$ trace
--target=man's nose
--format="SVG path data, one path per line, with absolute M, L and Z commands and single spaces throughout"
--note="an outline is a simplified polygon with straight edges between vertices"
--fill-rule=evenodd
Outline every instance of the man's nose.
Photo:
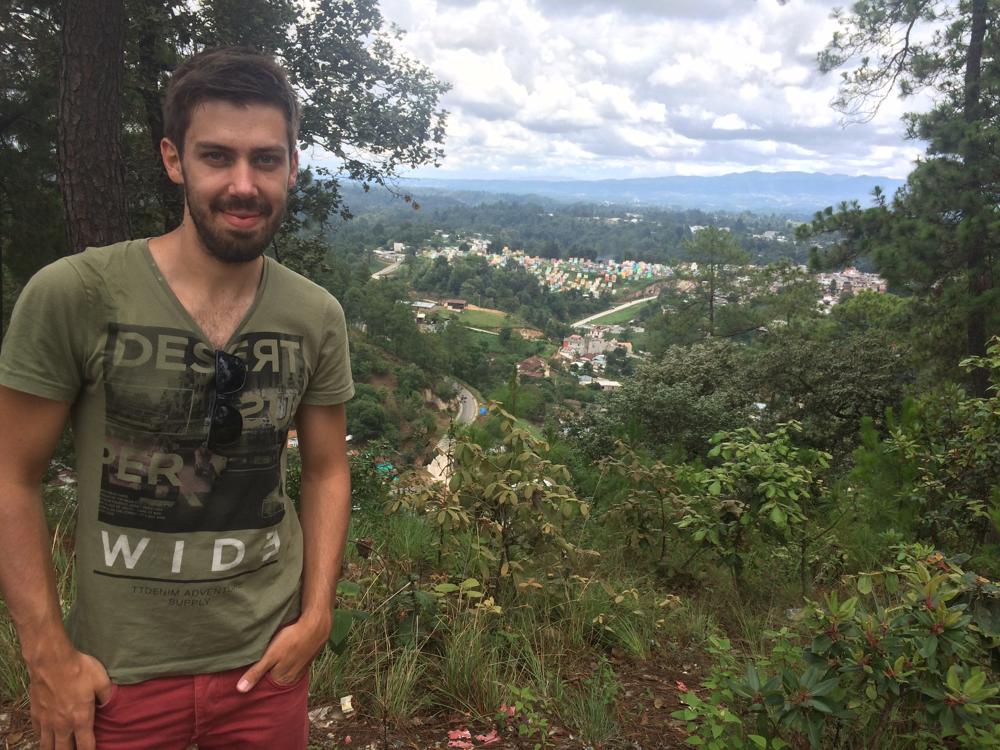
M 244 159 L 238 159 L 231 168 L 230 193 L 237 196 L 251 196 L 256 194 L 257 189 L 254 171 L 249 161 Z

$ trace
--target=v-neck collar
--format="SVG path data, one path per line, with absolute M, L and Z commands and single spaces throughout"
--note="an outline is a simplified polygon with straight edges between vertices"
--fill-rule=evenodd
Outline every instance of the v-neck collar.
M 165 296 L 168 302 L 183 319 L 188 327 L 199 339 L 213 350 L 217 349 L 187 309 L 181 302 L 163 275 L 149 248 L 149 238 L 141 241 L 142 254 L 160 290 Z M 248 322 L 255 312 L 263 296 L 269 273 L 271 259 L 265 255 L 260 279 L 252 303 L 225 344 L 222 348 L 226 352 L 235 345 Z

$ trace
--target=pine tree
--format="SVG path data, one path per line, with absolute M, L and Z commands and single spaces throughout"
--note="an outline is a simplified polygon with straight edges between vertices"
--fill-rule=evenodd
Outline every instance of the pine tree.
M 822 261 L 837 265 L 862 255 L 872 256 L 877 268 L 890 282 L 933 301 L 934 318 L 924 328 L 936 339 L 940 360 L 951 362 L 968 355 L 984 356 L 990 337 L 1000 332 L 999 222 L 996 213 L 1000 167 L 1000 70 L 998 58 L 998 3 L 994 0 L 864 0 L 839 17 L 842 28 L 819 57 L 822 71 L 854 66 L 843 74 L 837 106 L 851 119 L 869 119 L 884 99 L 896 91 L 906 96 L 924 88 L 933 92 L 936 103 L 929 112 L 907 114 L 908 136 L 928 142 L 927 153 L 892 199 L 877 192 L 875 207 L 863 210 L 856 202 L 818 213 L 807 233 L 839 232 L 839 240 Z M 988 385 L 987 372 L 979 367 L 970 373 L 973 394 L 985 396 Z

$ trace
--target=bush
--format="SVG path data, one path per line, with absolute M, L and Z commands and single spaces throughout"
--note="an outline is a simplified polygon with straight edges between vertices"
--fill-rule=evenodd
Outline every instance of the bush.
M 987 651 L 1000 645 L 1000 585 L 959 568 L 959 562 L 924 549 L 899 549 L 897 564 L 854 579 L 858 594 L 842 601 L 835 591 L 808 608 L 801 624 L 806 641 L 800 651 L 780 642 L 783 658 L 748 664 L 741 671 L 724 642 L 716 641 L 720 663 L 706 682 L 707 700 L 690 692 L 683 697 L 688 709 L 676 713 L 708 748 L 775 748 L 808 746 L 815 748 L 887 747 L 938 748 L 946 745 L 973 748 L 996 747 L 994 728 L 1000 720 L 1000 705 L 995 702 L 1000 686 L 988 666 Z M 776 636 L 786 641 L 791 634 L 784 630 Z

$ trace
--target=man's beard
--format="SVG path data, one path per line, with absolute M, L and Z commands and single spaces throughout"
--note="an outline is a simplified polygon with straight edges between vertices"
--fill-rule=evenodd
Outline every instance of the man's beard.
M 235 264 L 250 262 L 261 256 L 281 226 L 284 210 L 276 215 L 273 206 L 265 200 L 234 198 L 212 200 L 208 205 L 207 210 L 203 211 L 200 204 L 192 198 L 185 185 L 185 197 L 189 213 L 202 244 L 210 256 L 221 262 Z M 224 211 L 250 211 L 260 214 L 264 226 L 245 232 L 235 228 L 215 229 L 211 219 L 213 213 L 220 213 Z

